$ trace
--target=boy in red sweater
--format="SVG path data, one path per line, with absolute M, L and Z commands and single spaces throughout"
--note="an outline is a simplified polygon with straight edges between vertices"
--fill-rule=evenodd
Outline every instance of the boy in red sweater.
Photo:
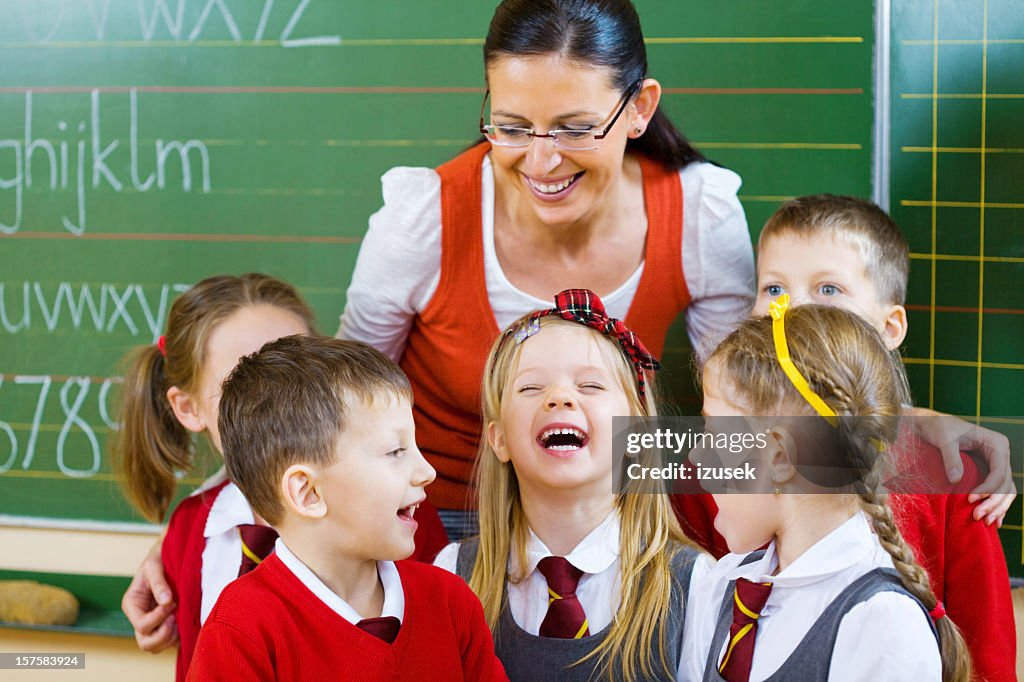
M 414 550 L 415 511 L 435 473 L 415 446 L 410 385 L 401 370 L 382 354 L 362 343 L 325 338 L 292 336 L 267 344 L 257 353 L 243 359 L 224 384 L 220 405 L 219 423 L 227 472 L 258 514 L 280 533 L 274 552 L 251 571 L 227 586 L 200 632 L 188 680 L 507 680 L 476 597 L 460 578 L 427 564 L 394 561 L 408 557 Z
M 757 263 L 758 292 L 753 314 L 767 315 L 770 301 L 787 292 L 795 306 L 805 302 L 842 306 L 872 321 L 889 349 L 897 349 L 907 334 L 908 322 L 904 303 L 909 271 L 909 251 L 904 237 L 886 213 L 870 202 L 851 197 L 820 195 L 797 198 L 783 205 L 767 222 L 759 239 Z M 957 486 L 949 488 L 936 450 L 908 433 L 898 444 L 899 456 L 909 455 L 902 464 L 913 474 L 900 479 L 898 489 L 909 492 L 891 495 L 890 501 L 898 526 L 929 575 L 933 591 L 964 636 L 972 657 L 976 678 L 990 682 L 1015 681 L 1015 630 L 1006 562 L 995 526 L 972 518 L 974 509 L 966 494 L 927 494 L 936 491 L 968 493 L 984 478 L 968 455 L 961 454 L 965 474 Z

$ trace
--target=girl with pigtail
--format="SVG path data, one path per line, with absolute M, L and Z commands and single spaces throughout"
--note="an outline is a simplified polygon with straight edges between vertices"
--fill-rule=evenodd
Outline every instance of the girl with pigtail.
M 267 275 L 252 273 L 236 276 L 213 276 L 196 284 L 173 302 L 165 331 L 156 344 L 142 347 L 130 355 L 121 397 L 121 427 L 113 452 L 127 499 L 151 522 L 164 520 L 176 491 L 179 474 L 192 470 L 195 434 L 205 434 L 216 452 L 222 451 L 217 418 L 222 383 L 241 358 L 282 336 L 315 334 L 314 314 L 294 287 Z M 132 623 L 140 649 L 155 652 L 180 641 L 175 679 L 185 679 L 201 625 L 224 588 L 234 579 L 257 566 L 273 548 L 276 533 L 254 513 L 242 493 L 220 471 L 174 509 L 165 536 L 154 546 L 124 596 L 121 606 Z M 427 561 L 448 541 L 435 509 L 418 509 L 417 552 L 413 557 Z
M 732 551 L 712 567 L 698 561 L 686 620 L 686 679 L 744 681 L 807 679 L 838 681 L 861 680 L 936 680 L 966 682 L 971 679 L 971 662 L 965 643 L 930 588 L 929 579 L 899 531 L 881 486 L 899 427 L 899 416 L 908 392 L 901 362 L 884 347 L 877 331 L 854 314 L 839 308 L 811 305 L 789 309 L 788 295 L 773 303 L 771 316 L 748 320 L 713 352 L 703 370 L 704 412 L 709 433 L 744 428 L 767 435 L 764 446 L 742 454 L 698 452 L 691 456 L 701 464 L 728 462 L 730 456 L 755 463 L 757 478 L 730 491 L 714 491 L 719 510 L 715 523 Z

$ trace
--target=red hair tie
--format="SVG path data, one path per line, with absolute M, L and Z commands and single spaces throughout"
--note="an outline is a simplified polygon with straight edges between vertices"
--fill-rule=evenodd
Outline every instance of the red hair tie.
M 166 342 L 166 335 L 161 335 L 158 339 L 156 344 L 159 351 L 161 355 L 165 358 L 167 357 Z
M 935 606 L 931 610 L 929 614 L 933 620 L 933 621 L 937 621 L 946 616 L 946 611 L 944 605 L 942 601 L 937 601 Z
M 641 397 L 645 394 L 644 370 L 657 370 L 661 366 L 655 357 L 649 353 L 636 334 L 632 331 L 620 320 L 608 317 L 602 301 L 595 293 L 587 289 L 567 289 L 555 296 L 555 308 L 535 312 L 530 317 L 526 325 L 508 331 L 515 334 L 516 343 L 520 343 L 539 331 L 538 318 L 553 315 L 593 328 L 617 340 L 619 344 L 636 370 L 638 381 L 638 391 Z

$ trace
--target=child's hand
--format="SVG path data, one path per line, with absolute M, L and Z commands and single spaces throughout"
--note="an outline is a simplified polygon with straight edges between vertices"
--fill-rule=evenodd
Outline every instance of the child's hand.
M 968 499 L 972 503 L 980 502 L 972 515 L 977 520 L 983 519 L 988 526 L 995 522 L 999 527 L 1017 493 L 1011 470 L 1009 441 L 1005 435 L 976 425 L 955 417 L 925 408 L 909 408 L 907 415 L 917 417 L 932 417 L 927 421 L 928 429 L 918 431 L 922 439 L 940 449 L 950 482 L 955 483 L 959 481 L 963 473 L 960 456 L 961 450 L 974 452 L 985 460 L 989 468 L 988 476 L 971 494 Z
M 147 555 L 122 598 L 122 609 L 133 627 L 136 640 L 140 649 L 152 653 L 159 652 L 178 643 L 178 634 L 173 613 L 175 606 L 170 588 L 166 581 L 160 554 L 162 541 L 162 536 Z

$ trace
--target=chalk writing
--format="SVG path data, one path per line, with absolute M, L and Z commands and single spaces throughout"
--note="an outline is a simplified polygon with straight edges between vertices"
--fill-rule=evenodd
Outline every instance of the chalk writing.
M 23 133 L 21 137 L 0 139 L 0 233 L 13 234 L 20 229 L 25 216 L 26 191 L 42 178 L 48 192 L 74 193 L 73 210 L 62 212 L 61 225 L 72 234 L 83 234 L 87 228 L 87 193 L 105 186 L 117 193 L 124 191 L 127 183 L 138 192 L 167 189 L 168 167 L 173 166 L 181 173 L 181 191 L 192 192 L 195 186 L 203 193 L 211 192 L 211 158 L 207 145 L 199 139 L 177 140 L 154 139 L 150 156 L 153 169 L 145 176 L 141 169 L 144 154 L 140 146 L 140 105 L 137 91 L 133 88 L 129 90 L 128 139 L 103 137 L 103 116 L 101 108 L 101 92 L 91 90 L 88 121 L 80 121 L 70 127 L 65 120 L 58 120 L 55 131 L 36 131 L 33 114 L 36 95 L 32 90 L 25 91 L 23 109 Z M 124 147 L 127 147 L 127 179 L 124 173 Z M 50 134 L 57 138 L 56 144 L 49 139 Z M 71 139 L 66 138 L 71 129 Z

